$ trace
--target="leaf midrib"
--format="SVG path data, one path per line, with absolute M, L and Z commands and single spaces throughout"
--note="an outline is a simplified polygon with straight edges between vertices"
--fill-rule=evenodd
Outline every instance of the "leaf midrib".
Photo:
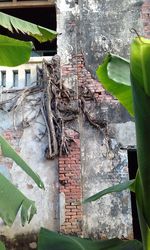
M 87 250 L 80 244 L 82 243 L 80 243 L 74 238 L 68 236 L 69 240 L 70 239 L 78 245 L 81 249 L 82 250 Z

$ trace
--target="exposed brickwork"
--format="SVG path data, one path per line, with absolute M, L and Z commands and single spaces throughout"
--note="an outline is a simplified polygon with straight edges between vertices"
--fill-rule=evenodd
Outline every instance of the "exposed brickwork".
M 77 132 L 71 131 L 65 131 L 72 137 L 73 141 L 70 148 L 70 152 L 68 156 L 61 156 L 59 159 L 59 172 L 60 192 L 65 194 L 65 220 L 63 224 L 62 224 L 60 228 L 61 232 L 72 234 L 76 233 L 77 234 L 81 234 L 82 230 L 81 229 L 82 211 L 82 207 L 80 204 L 82 197 L 81 173 L 80 151 L 80 142 L 79 135 Z
M 80 53 L 77 57 L 77 66 L 78 86 L 85 86 L 93 93 L 97 100 L 98 99 L 99 99 L 106 94 L 105 90 L 104 89 L 99 83 L 97 80 L 93 79 L 90 72 L 85 68 L 83 55 L 81 54 Z
M 81 86 L 85 86 L 91 91 L 98 102 L 100 102 L 106 100 L 110 101 L 115 99 L 110 95 L 109 95 L 98 81 L 92 77 L 91 73 L 86 69 L 84 61 L 84 58 L 82 54 L 78 54 L 80 55 L 77 55 L 77 70 L 78 84 L 79 88 Z
M 93 94 L 95 98 L 99 101 L 106 99 L 109 100 L 113 100 L 114 98 L 108 94 L 99 82 L 100 81 L 98 81 L 92 77 L 91 73 L 87 70 L 85 66 L 83 54 L 79 54 L 75 56 L 74 56 L 71 63 L 69 64 L 63 65 L 61 68 L 61 76 L 63 80 L 63 82 L 67 83 L 70 88 L 71 88 L 71 82 L 72 76 L 74 82 L 73 86 L 76 91 L 77 95 L 73 97 L 75 98 L 73 99 L 78 99 L 79 91 L 77 91 L 77 88 L 82 86 L 86 86 Z
M 59 175 L 60 189 L 60 193 L 64 193 L 65 197 L 65 219 L 64 223 L 60 227 L 60 231 L 68 234 L 72 233 L 76 233 L 81 236 L 82 232 L 82 220 L 83 216 L 82 211 L 82 206 L 78 204 L 82 199 L 81 169 L 80 154 L 80 138 L 78 133 L 72 131 L 71 136 L 75 141 L 75 142 L 71 144 L 70 150 L 70 154 L 67 156 L 63 156 L 59 157 Z M 88 90 L 89 89 L 99 103 L 100 102 L 106 100 L 110 102 L 114 100 L 110 95 L 106 93 L 106 92 L 99 82 L 93 78 L 91 74 L 86 68 L 84 64 L 84 59 L 82 54 L 75 55 L 72 60 L 72 63 L 61 66 L 61 76 L 65 85 L 71 87 L 71 80 L 73 83 L 73 88 L 77 94 L 72 98 L 78 100 L 80 94 L 79 92 L 81 86 L 85 86 Z

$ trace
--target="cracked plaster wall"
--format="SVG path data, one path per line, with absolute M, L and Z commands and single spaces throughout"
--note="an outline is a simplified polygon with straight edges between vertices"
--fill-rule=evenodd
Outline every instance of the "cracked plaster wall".
M 108 187 L 128 180 L 128 169 L 127 150 L 123 150 L 129 145 L 135 145 L 135 129 L 134 124 L 127 115 L 120 105 L 114 105 L 114 109 L 110 108 L 108 103 L 105 103 L 97 108 L 97 112 L 95 116 L 103 116 L 107 120 L 107 124 L 104 130 L 100 131 L 92 127 L 88 122 L 81 118 L 81 149 L 83 192 L 83 199 L 88 197 Z M 130 196 L 129 191 L 123 191 L 125 192 L 105 196 L 96 202 L 91 203 L 84 206 L 84 211 L 83 230 L 85 236 L 90 235 L 95 237 L 108 238 L 119 236 L 121 238 L 133 238 Z M 120 117 L 124 118 L 121 121 Z M 111 118 L 113 114 L 113 120 Z
M 0 171 L 3 170 L 4 174 L 8 176 L 9 178 L 29 199 L 34 200 L 37 208 L 37 213 L 29 224 L 27 224 L 22 228 L 21 223 L 20 216 L 18 215 L 14 223 L 11 227 L 5 226 L 1 219 L 0 222 L 0 235 L 4 235 L 10 238 L 20 234 L 30 234 L 37 233 L 41 227 L 49 228 L 51 230 L 58 230 L 59 226 L 58 211 L 58 160 L 46 160 L 45 155 L 45 148 L 48 143 L 47 139 L 47 135 L 45 133 L 45 126 L 43 118 L 40 114 L 37 118 L 36 115 L 39 113 L 40 105 L 36 105 L 33 111 L 33 103 L 39 98 L 39 94 L 27 97 L 33 101 L 29 102 L 25 102 L 22 107 L 17 108 L 17 111 L 12 112 L 8 112 L 6 106 L 6 111 L 0 110 L 0 131 L 15 149 L 20 152 L 21 155 L 24 159 L 31 167 L 41 178 L 45 186 L 45 190 L 39 189 L 32 179 L 25 173 L 14 163 L 9 159 L 0 157 Z M 21 125 L 23 120 L 30 121 L 30 126 L 23 129 Z M 14 116 L 17 129 L 15 129 L 14 124 Z M 3 101 L 5 98 L 4 93 L 3 95 Z M 6 93 L 6 99 L 8 96 Z M 10 98 L 12 97 L 10 94 Z

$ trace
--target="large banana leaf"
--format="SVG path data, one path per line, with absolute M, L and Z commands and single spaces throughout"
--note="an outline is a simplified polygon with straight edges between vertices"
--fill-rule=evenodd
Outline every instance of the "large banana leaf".
M 0 65 L 3 66 L 17 66 L 24 63 L 28 62 L 29 59 L 31 54 L 32 48 L 33 46 L 31 42 L 27 42 L 14 39 L 11 38 L 6 36 L 0 35 Z M 57 34 L 57 32 L 43 27 L 20 19 L 0 12 L 0 26 L 1 26 L 7 29 L 12 32 L 16 31 L 17 32 L 21 32 L 25 34 L 29 35 L 35 38 L 40 42 L 43 42 L 50 41 L 56 38 Z
M 0 12 L 0 25 L 5 28 L 12 32 L 13 32 L 13 28 L 16 32 L 21 32 L 31 36 L 35 38 L 40 42 L 43 42 L 50 41 L 56 38 L 57 34 L 57 32 L 43 27 L 20 19 Z
M 133 106 L 133 102 L 131 85 L 130 76 L 130 66 L 129 62 L 125 59 L 121 57 L 115 55 L 109 54 L 105 59 L 102 65 L 99 66 L 96 72 L 99 80 L 100 82 L 106 90 L 119 100 L 121 104 L 125 107 L 132 116 L 134 115 Z
M 15 161 L 17 165 L 21 167 L 22 169 L 23 170 L 30 176 L 39 187 L 44 189 L 44 185 L 38 174 L 35 173 L 29 166 L 19 155 L 3 137 L 0 134 L 0 144 L 2 151 L 3 155 L 6 157 L 10 158 Z
M 142 244 L 139 242 L 135 240 L 131 241 L 123 241 L 118 239 L 104 240 L 94 240 L 82 239 L 78 237 L 68 236 L 64 236 L 46 229 L 42 228 L 39 234 L 38 243 L 38 250 L 142 250 Z
M 6 250 L 6 249 L 3 243 L 0 241 L 0 250 Z
M 134 191 L 134 188 L 135 180 L 132 180 L 119 184 L 113 186 L 105 189 L 84 200 L 83 204 L 84 202 L 84 204 L 90 202 L 95 201 L 99 199 L 103 196 L 107 194 L 109 194 L 115 192 L 120 192 L 126 189 L 131 189 L 129 190 Z
M 146 39 L 142 37 L 138 37 L 133 40 L 131 45 L 130 68 L 131 81 L 132 87 L 135 118 L 136 131 L 137 145 L 138 169 L 138 173 L 134 184 L 134 188 L 136 196 L 138 211 L 139 218 L 143 242 L 144 250 L 150 250 L 150 164 L 150 151 L 149 153 L 150 145 L 150 113 L 149 109 L 150 105 L 150 40 Z M 118 84 L 120 91 L 117 91 L 116 87 L 119 79 L 121 79 L 122 85 L 126 82 L 125 77 L 127 80 L 127 73 L 129 76 L 129 70 L 127 70 L 125 64 L 124 60 L 120 59 L 114 62 L 113 56 L 108 56 L 103 65 L 99 67 L 97 72 L 99 79 L 103 82 L 103 86 L 120 100 L 121 103 L 123 95 L 131 105 L 132 100 L 131 93 L 126 94 L 126 91 Z M 124 105 L 131 114 L 131 109 L 129 109 L 129 104 Z M 121 69 L 121 76 L 118 77 L 118 73 Z
M 139 177 L 136 182 L 135 189 L 136 196 L 140 223 L 144 248 L 144 250 L 150 250 L 150 165 L 149 167 L 150 159 L 150 155 L 149 151 L 150 145 L 150 109 L 149 111 L 150 103 L 150 40 L 142 38 L 136 37 L 133 41 L 131 45 L 131 54 L 130 58 L 131 72 L 131 78 L 133 91 L 133 95 L 135 115 L 136 134 L 137 144 L 137 152 L 139 172 Z
M 30 59 L 30 55 L 32 50 L 32 44 L 31 42 L 27 42 L 14 39 L 6 36 L 0 35 L 0 65 L 3 66 L 16 66 L 25 63 Z
M 29 223 L 32 218 L 36 212 L 35 202 L 25 197 L 15 186 L 2 175 L 0 173 L 0 216 L 6 224 L 10 226 L 14 221 L 19 210 L 20 208 L 21 210 L 21 220 L 23 227 L 27 221 Z
M 138 175 L 135 182 L 136 199 L 137 203 L 137 207 L 138 211 L 139 219 L 141 230 L 142 238 L 143 242 L 144 250 L 149 250 L 150 248 L 150 229 L 148 225 L 146 220 L 145 219 L 144 215 L 143 202 L 143 198 L 141 194 L 142 192 L 142 188 L 140 176 Z

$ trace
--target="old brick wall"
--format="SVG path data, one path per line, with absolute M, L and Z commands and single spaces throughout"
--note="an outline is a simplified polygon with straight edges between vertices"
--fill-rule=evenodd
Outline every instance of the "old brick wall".
M 81 152 L 80 137 L 80 133 L 78 125 L 78 119 L 73 125 L 73 129 L 66 129 L 65 133 L 70 135 L 73 140 L 73 142 L 70 147 L 70 152 L 68 156 L 63 155 L 59 157 L 59 167 L 60 199 L 60 231 L 67 234 L 72 234 L 83 235 L 83 207 L 81 203 L 83 199 L 82 194 L 83 190 L 82 175 Z M 62 65 L 61 70 L 61 75 L 63 82 L 66 82 L 66 86 L 70 87 L 69 83 L 71 82 L 75 92 L 73 99 L 76 103 L 76 105 L 80 106 L 80 87 L 86 87 L 90 91 L 93 96 L 95 101 L 100 103 L 107 100 L 108 102 L 113 101 L 111 102 L 117 103 L 102 87 L 97 80 L 93 79 L 91 73 L 86 69 L 83 54 L 78 54 L 73 57 L 71 63 L 69 64 Z M 91 106 L 91 102 L 88 99 L 87 103 Z M 77 129 L 79 132 L 76 132 L 76 127 Z M 71 79 L 75 79 L 75 82 Z M 66 125 L 69 126 L 69 124 Z
M 68 156 L 60 156 L 59 159 L 59 175 L 60 191 L 60 195 L 63 193 L 62 199 L 64 199 L 64 206 L 60 208 L 62 209 L 60 221 L 61 221 L 60 229 L 62 233 L 77 234 L 79 235 L 82 234 L 82 208 L 81 204 L 82 198 L 82 188 L 81 171 L 80 150 L 80 140 L 79 133 L 69 130 L 71 131 L 66 131 L 72 139 L 74 141 L 71 143 L 70 150 Z

